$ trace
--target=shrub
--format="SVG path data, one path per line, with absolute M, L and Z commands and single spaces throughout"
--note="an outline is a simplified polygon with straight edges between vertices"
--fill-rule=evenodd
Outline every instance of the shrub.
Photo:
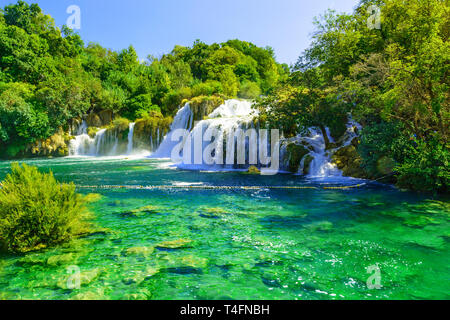
M 449 191 L 450 177 L 449 161 L 450 157 L 449 147 L 440 141 L 436 135 L 428 141 L 416 141 L 417 147 L 409 149 L 409 153 L 404 162 L 396 168 L 398 175 L 398 186 L 409 189 L 419 191 L 446 193 Z
M 248 81 L 244 81 L 241 86 L 239 92 L 238 97 L 246 99 L 254 99 L 258 98 L 261 94 L 261 90 L 258 84 L 254 82 Z
M 40 173 L 37 168 L 15 163 L 12 167 L 12 171 L 5 179 L 0 190 L 0 248 L 12 252 L 21 253 L 53 246 L 66 242 L 89 231 L 90 225 L 86 220 L 91 216 L 86 207 L 89 198 L 76 193 L 74 184 L 59 184 L 52 173 Z

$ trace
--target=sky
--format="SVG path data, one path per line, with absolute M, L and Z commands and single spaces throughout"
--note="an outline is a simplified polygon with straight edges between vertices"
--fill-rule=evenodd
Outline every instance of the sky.
M 274 49 L 278 62 L 292 64 L 309 45 L 311 41 L 311 35 L 314 30 L 313 19 L 331 8 L 337 11 L 350 13 L 360 0 L 26 0 L 30 3 L 38 3 L 45 13 L 53 17 L 58 27 L 64 25 L 71 14 L 66 12 L 69 6 L 76 5 L 81 9 L 81 29 L 77 31 L 86 43 L 95 42 L 114 50 L 120 50 L 133 45 L 141 59 L 145 59 L 149 54 L 158 57 L 171 51 L 175 45 L 191 46 L 197 38 L 208 44 L 224 42 L 230 39 L 238 39 L 252 42 L 259 46 L 270 46 Z M 14 0 L 0 0 L 0 7 L 17 2 Z

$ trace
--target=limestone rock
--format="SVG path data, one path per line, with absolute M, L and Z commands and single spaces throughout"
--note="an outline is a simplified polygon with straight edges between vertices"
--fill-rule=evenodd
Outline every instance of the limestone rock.
M 150 246 L 148 247 L 134 247 L 126 249 L 126 255 L 130 256 L 131 255 L 137 255 L 146 256 L 144 257 L 151 255 L 154 251 L 154 247 Z
M 302 145 L 298 145 L 294 143 L 290 143 L 287 147 L 287 151 L 289 162 L 289 171 L 296 173 L 299 171 L 299 167 L 302 159 L 310 152 L 306 147 Z
M 304 175 L 308 175 L 310 172 L 310 168 L 311 164 L 314 159 L 315 158 L 310 155 L 307 155 L 305 158 L 304 162 L 303 173 Z
M 353 142 L 351 144 L 342 148 L 335 152 L 335 153 L 332 157 L 333 163 L 335 163 L 338 169 L 342 170 L 344 176 L 348 176 L 358 178 L 366 178 L 367 176 L 362 167 L 361 168 L 362 163 L 362 159 L 359 155 L 355 146 Z
M 186 248 L 191 246 L 192 240 L 188 239 L 177 239 L 179 240 L 166 241 L 159 244 L 155 247 L 167 249 L 171 249 Z
M 250 166 L 247 172 L 249 174 L 257 174 L 255 175 L 261 174 L 261 171 L 255 166 Z

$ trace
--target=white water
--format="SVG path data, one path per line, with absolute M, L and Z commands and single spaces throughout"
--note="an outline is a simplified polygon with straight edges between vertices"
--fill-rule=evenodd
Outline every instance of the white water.
M 173 133 L 179 129 L 184 129 L 191 133 L 185 141 L 185 150 L 190 150 L 190 155 L 180 154 L 185 158 L 176 167 L 193 170 L 206 170 L 210 171 L 223 170 L 243 170 L 242 166 L 232 166 L 222 165 L 218 159 L 224 159 L 224 155 L 219 153 L 222 148 L 217 148 L 220 144 L 224 144 L 224 140 L 229 132 L 239 129 L 247 129 L 253 127 L 252 121 L 256 114 L 250 102 L 237 100 L 228 100 L 216 109 L 206 119 L 194 124 L 194 115 L 188 103 L 179 110 L 175 117 L 168 134 L 162 140 L 160 134 L 162 130 L 158 129 L 155 139 L 149 136 L 150 150 L 158 146 L 157 151 L 150 156 L 154 158 L 170 158 L 173 149 L 180 141 L 172 141 Z M 309 178 L 319 178 L 342 177 L 342 173 L 332 162 L 331 156 L 340 148 L 332 150 L 325 150 L 325 141 L 322 131 L 316 128 L 309 128 L 306 133 L 289 139 L 282 138 L 280 156 L 281 170 L 286 169 L 287 158 L 286 145 L 293 142 L 304 145 L 311 150 L 309 154 L 313 159 L 309 168 Z M 87 133 L 87 125 L 84 120 L 77 131 L 77 136 L 70 142 L 70 156 L 118 156 L 119 140 L 117 136 L 106 135 L 106 129 L 99 130 L 93 139 Z M 362 127 L 350 119 L 347 127 L 347 131 L 341 139 L 337 142 L 340 147 L 348 146 L 357 135 L 354 129 Z M 212 140 L 214 147 L 210 150 L 216 150 L 215 159 L 219 164 L 205 164 L 203 157 L 196 159 L 195 154 L 203 154 L 207 146 L 211 145 Z M 206 130 L 219 132 L 218 138 L 203 142 L 200 150 L 194 150 L 195 145 L 194 141 L 205 134 Z M 137 154 L 133 141 L 135 124 L 131 123 L 129 127 L 126 155 Z M 299 165 L 299 174 L 303 174 L 304 163 L 306 156 Z M 327 128 L 327 134 L 331 142 L 335 142 L 332 138 Z M 248 141 L 245 149 L 249 148 Z M 125 150 L 125 145 L 120 149 Z
M 190 107 L 188 103 L 186 103 L 185 106 L 178 111 L 171 126 L 169 133 L 164 137 L 163 141 L 157 150 L 151 157 L 158 158 L 170 158 L 171 156 L 172 149 L 176 146 L 178 142 L 171 141 L 174 131 L 180 129 L 191 130 L 193 123 L 193 114 Z M 153 140 L 151 143 L 153 144 Z
M 133 152 L 133 141 L 134 131 L 135 123 L 130 123 L 129 127 L 128 140 L 127 151 L 127 155 L 131 155 Z
M 215 165 L 205 163 L 202 157 L 206 147 L 211 144 L 211 140 L 207 141 L 202 141 L 201 149 L 194 150 L 195 146 L 194 140 L 200 141 L 204 136 L 205 132 L 214 130 L 219 133 L 218 138 L 212 143 L 214 147 L 210 150 L 216 150 L 215 158 L 218 163 L 217 159 L 223 158 L 223 153 L 219 153 L 222 148 L 218 148 L 224 141 L 224 137 L 230 132 L 244 126 L 254 118 L 255 112 L 250 102 L 237 100 L 227 100 L 224 104 L 220 106 L 211 113 L 208 118 L 197 123 L 193 126 L 193 113 L 187 103 L 177 114 L 172 125 L 169 133 L 164 139 L 156 153 L 151 156 L 155 158 L 170 158 L 173 148 L 180 143 L 181 138 L 177 141 L 171 141 L 176 130 L 183 128 L 191 132 L 185 141 L 183 146 L 185 151 L 190 152 L 190 155 L 182 154 L 184 160 L 176 165 L 180 168 L 195 170 L 219 170 L 225 167 L 220 164 Z
M 326 149 L 325 139 L 320 129 L 310 128 L 310 137 L 304 137 L 303 139 L 311 145 L 315 149 L 309 153 L 315 159 L 311 162 L 308 176 L 313 178 L 324 177 L 341 177 L 342 173 L 337 167 L 331 160 L 332 152 L 324 150 Z M 335 142 L 332 139 L 327 128 L 327 134 L 331 142 Z
M 355 131 L 355 126 L 359 131 L 362 127 L 350 118 L 350 119 L 347 125 L 347 130 L 339 142 L 338 140 L 339 147 L 331 150 L 326 150 L 325 139 L 321 130 L 317 128 L 309 128 L 307 136 L 298 135 L 294 140 L 298 142 L 305 142 L 314 149 L 308 154 L 314 158 L 310 165 L 308 177 L 315 178 L 342 177 L 342 173 L 332 161 L 332 155 L 341 148 L 350 145 L 352 141 L 358 135 Z M 335 143 L 328 128 L 326 128 L 326 133 L 331 143 Z M 305 157 L 304 156 L 299 168 L 299 174 L 303 173 Z

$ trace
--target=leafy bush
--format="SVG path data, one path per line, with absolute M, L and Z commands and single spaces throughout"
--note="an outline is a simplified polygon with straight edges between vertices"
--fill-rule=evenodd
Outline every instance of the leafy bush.
M 86 220 L 91 216 L 86 207 L 89 198 L 76 193 L 74 184 L 59 184 L 52 173 L 40 173 L 37 168 L 15 163 L 12 167 L 12 171 L 5 179 L 0 190 L 0 247 L 10 252 L 26 252 L 56 245 L 69 241 L 77 236 L 88 232 L 90 225 Z
M 450 171 L 449 162 L 450 156 L 449 147 L 440 142 L 438 138 L 435 136 L 427 142 L 423 141 L 416 141 L 417 147 L 413 148 L 409 148 L 409 153 L 404 163 L 395 168 L 398 174 L 398 180 L 397 184 L 401 187 L 419 191 L 447 193 L 450 183 Z
M 254 82 L 248 81 L 244 81 L 241 86 L 240 89 L 238 96 L 241 98 L 248 99 L 255 99 L 261 95 L 261 90 L 258 84 Z
M 363 167 L 365 170 L 371 177 L 378 178 L 389 173 L 380 169 L 381 162 L 386 162 L 387 157 L 397 164 L 403 162 L 406 156 L 407 151 L 412 143 L 410 139 L 410 135 L 405 134 L 403 126 L 399 123 L 389 122 L 381 122 L 379 123 L 372 123 L 364 128 L 361 133 L 360 144 L 358 147 L 358 151 L 363 159 Z

